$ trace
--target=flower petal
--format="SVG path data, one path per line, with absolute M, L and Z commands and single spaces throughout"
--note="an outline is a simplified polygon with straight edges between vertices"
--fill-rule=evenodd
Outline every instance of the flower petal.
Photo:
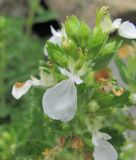
M 120 26 L 118 31 L 119 35 L 125 38 L 132 39 L 136 39 L 136 29 L 135 25 L 134 25 L 128 21 L 125 22 L 120 25 Z
M 31 79 L 26 81 L 26 82 L 21 83 L 19 82 L 14 84 L 13 88 L 12 89 L 12 94 L 14 98 L 18 99 L 22 97 L 22 96 L 28 92 L 32 85 L 33 86 L 44 86 L 45 88 L 45 82 L 44 84 L 40 78 L 40 80 L 33 76 L 31 76 Z
M 118 159 L 118 155 L 115 149 L 109 142 L 102 140 L 100 145 L 99 146 L 95 146 L 93 155 L 94 159 L 95 160 L 117 160 Z
M 68 77 L 70 77 L 70 75 L 71 73 L 64 68 L 59 67 L 60 72 L 64 75 Z
M 115 31 L 116 30 L 120 27 L 122 19 L 118 18 L 114 20 L 112 24 L 112 31 Z
M 48 41 L 53 43 L 56 44 L 61 45 L 62 39 L 62 35 L 61 31 L 56 31 L 51 25 L 51 31 L 52 35 L 50 39 Z M 48 56 L 48 52 L 46 48 L 46 47 L 45 45 L 44 51 L 44 55 L 47 56 Z
M 83 83 L 83 81 L 79 76 L 68 71 L 64 68 L 59 67 L 60 72 L 64 75 L 68 77 L 69 79 L 77 84 L 79 84 Z
M 98 131 L 94 133 L 93 132 L 92 141 L 95 146 L 98 146 L 100 141 L 103 140 L 108 140 L 112 138 L 109 134 L 105 133 L 103 133 Z
M 21 83 L 17 83 L 13 86 L 12 90 L 12 94 L 14 98 L 19 99 L 20 98 L 25 94 L 26 94 L 31 87 L 32 85 L 32 81 L 30 80 L 25 81 L 27 82 Z
M 78 76 L 74 75 L 73 77 L 70 78 L 77 84 L 79 84 L 83 83 L 83 80 Z
M 76 88 L 74 84 L 71 80 L 64 80 L 62 81 L 46 91 L 43 97 L 42 102 L 44 113 L 45 113 L 51 118 L 56 120 L 60 120 L 64 122 L 70 121 L 74 116 L 76 112 L 77 106 L 77 92 Z
M 51 27 L 51 32 L 53 36 L 61 37 L 61 31 L 60 30 L 56 31 L 51 25 L 50 29 Z
M 56 31 L 51 25 L 51 31 L 53 36 L 49 39 L 49 41 L 55 44 L 61 45 L 62 39 L 62 34 L 60 30 Z
M 99 138 L 103 140 L 108 140 L 112 138 L 109 134 L 101 132 L 97 132 L 99 133 Z

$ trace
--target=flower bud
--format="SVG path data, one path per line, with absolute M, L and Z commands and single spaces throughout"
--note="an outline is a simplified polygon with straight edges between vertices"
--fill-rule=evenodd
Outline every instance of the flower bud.
M 94 99 L 93 101 L 89 102 L 88 107 L 90 112 L 94 112 L 98 111 L 99 107 L 100 108 L 98 104 Z

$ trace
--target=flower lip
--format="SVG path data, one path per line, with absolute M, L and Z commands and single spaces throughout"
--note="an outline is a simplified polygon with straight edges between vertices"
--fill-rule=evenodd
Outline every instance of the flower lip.
M 12 89 L 12 94 L 14 98 L 18 99 L 22 97 L 22 96 L 28 92 L 32 85 L 32 80 L 28 80 L 25 82 L 21 83 L 19 82 L 15 83 Z
M 45 84 L 41 81 L 43 80 L 40 80 L 32 76 L 30 77 L 32 78 L 24 82 L 18 82 L 13 85 L 12 92 L 13 97 L 17 99 L 21 98 L 23 95 L 27 93 L 32 86 L 45 86 Z
M 67 122 L 73 119 L 74 115 L 76 114 L 77 106 L 77 92 L 75 84 L 72 81 L 68 79 L 66 80 L 64 80 L 57 84 L 55 86 L 48 89 L 46 91 L 43 97 L 42 102 L 44 113 L 48 115 L 51 118 L 55 120 L 59 120 L 63 122 Z

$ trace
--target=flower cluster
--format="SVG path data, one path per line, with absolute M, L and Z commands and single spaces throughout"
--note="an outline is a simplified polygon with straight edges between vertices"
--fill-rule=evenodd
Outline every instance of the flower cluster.
M 96 72 L 108 66 L 109 63 L 120 46 L 120 43 L 115 41 L 109 41 L 108 39 L 110 34 L 118 29 L 118 34 L 122 37 L 132 39 L 136 39 L 136 29 L 134 25 L 128 21 L 121 23 L 121 19 L 114 20 L 108 30 L 105 27 L 103 18 L 107 13 L 107 8 L 102 8 L 99 12 L 97 16 L 97 24 L 95 28 L 91 30 L 84 22 L 80 22 L 77 18 L 73 16 L 67 19 L 61 30 L 57 31 L 52 27 L 51 28 L 52 36 L 47 42 L 45 46 L 44 53 L 48 60 L 40 69 L 40 79 L 33 77 L 25 82 L 21 83 L 19 82 L 14 85 L 12 91 L 12 95 L 17 99 L 21 98 L 32 86 L 37 87 L 41 87 L 46 90 L 43 96 L 42 100 L 42 104 L 44 113 L 54 120 L 59 120 L 63 122 L 67 122 L 73 119 L 76 114 L 78 110 L 78 96 L 84 96 L 85 91 L 90 89 L 84 100 L 86 105 L 91 104 L 90 109 L 94 111 L 92 108 L 92 103 L 90 103 L 91 100 L 92 88 L 96 90 L 95 94 L 92 95 L 92 98 L 98 100 L 101 109 L 104 102 L 100 100 L 98 96 L 106 96 L 110 95 L 110 99 L 109 103 L 107 102 L 106 106 L 114 106 L 116 101 L 121 101 L 117 105 L 123 106 L 125 102 L 121 96 L 125 96 L 123 88 L 120 90 L 116 82 L 111 77 L 106 80 L 106 89 L 108 84 L 112 84 L 112 89 L 108 90 L 106 93 L 105 90 L 101 91 L 101 87 L 99 83 L 95 80 L 95 76 Z M 114 147 L 107 141 L 112 138 L 107 134 L 99 131 L 100 128 L 95 126 L 94 131 L 91 130 L 92 134 L 92 144 L 94 144 L 94 151 L 93 155 L 95 160 L 117 160 L 118 155 Z M 83 86 L 82 93 L 78 93 Z M 85 110 L 88 111 L 87 107 L 84 106 Z

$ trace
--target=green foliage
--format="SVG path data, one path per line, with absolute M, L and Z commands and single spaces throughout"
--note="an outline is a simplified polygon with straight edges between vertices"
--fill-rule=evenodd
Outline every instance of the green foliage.
M 0 76 L 0 99 L 1 103 L 0 108 L 0 118 L 3 118 L 9 115 L 10 116 L 14 115 L 12 120 L 12 122 L 14 118 L 19 116 L 19 122 L 21 119 L 23 113 L 24 115 L 24 110 L 20 111 L 22 106 L 28 105 L 29 107 L 29 102 L 25 99 L 21 102 L 15 102 L 11 96 L 11 87 L 15 81 L 26 80 L 30 75 L 31 74 L 37 74 L 36 70 L 38 66 L 38 60 L 40 60 L 42 56 L 42 47 L 44 43 L 36 37 L 31 37 L 24 33 L 23 29 L 24 21 L 16 19 L 11 18 L 1 17 L 0 20 L 1 31 L 0 42 L 0 71 L 1 69 Z M 14 154 L 15 149 L 18 144 L 17 139 L 18 135 L 20 140 L 24 138 L 26 133 L 22 132 L 20 137 L 20 133 L 16 132 L 15 130 L 15 126 L 11 124 L 4 127 L 5 126 L 0 126 L 1 131 L 2 135 L 0 136 L 8 135 L 10 140 L 7 140 L 8 137 L 2 138 L 2 142 L 0 142 L 4 144 L 0 147 L 0 156 L 2 160 L 6 160 L 8 159 L 10 160 L 13 153 Z M 18 126 L 18 129 L 26 127 L 26 125 L 23 127 L 24 123 L 25 122 L 23 122 L 22 127 Z M 16 109 L 19 105 L 18 111 L 16 112 Z M 15 121 L 15 125 L 17 125 L 17 121 Z M 13 114 L 15 111 L 16 113 L 17 114 Z M 10 27 L 13 26 L 15 27 Z M 21 129 L 20 132 L 22 131 Z M 23 121 L 23 117 L 22 120 Z
M 135 85 L 136 73 L 134 68 L 136 59 L 131 57 L 128 61 L 127 65 L 119 59 L 115 55 L 120 46 L 120 42 L 110 38 L 109 33 L 103 29 L 101 21 L 106 17 L 104 16 L 109 16 L 107 7 L 103 7 L 97 14 L 96 21 L 96 26 L 92 30 L 83 22 L 79 20 L 74 16 L 68 17 L 63 27 L 66 31 L 66 36 L 61 36 L 62 40 L 61 45 L 48 41 L 45 46 L 49 55 L 47 59 L 42 55 L 43 43 L 40 39 L 30 34 L 31 26 L 33 22 L 37 21 L 39 22 L 43 20 L 44 12 L 39 6 L 39 2 L 38 0 L 34 2 L 29 0 L 30 10 L 28 21 L 10 18 L 0 17 L 0 62 L 0 68 L 2 72 L 0 72 L 0 92 L 2 96 L 0 95 L 1 106 L 0 107 L 0 117 L 10 116 L 11 120 L 11 124 L 0 126 L 1 135 L 0 144 L 0 156 L 2 160 L 41 160 L 45 159 L 52 160 L 73 160 L 77 159 L 84 160 L 88 152 L 92 155 L 93 149 L 93 145 L 91 142 L 91 134 L 97 130 L 101 129 L 112 136 L 111 144 L 112 143 L 121 155 L 122 151 L 121 147 L 125 145 L 126 141 L 122 133 L 129 124 L 129 122 L 125 123 L 125 117 L 122 113 L 125 107 L 131 105 L 132 103 L 129 97 L 133 90 L 130 88 Z M 75 83 L 77 90 L 77 112 L 75 116 L 70 122 L 66 123 L 51 119 L 46 115 L 44 115 L 41 103 L 42 96 L 46 91 L 45 87 L 31 89 L 29 95 L 25 96 L 19 101 L 15 101 L 11 96 L 11 86 L 17 81 L 26 81 L 29 77 L 32 74 L 38 75 L 38 62 L 43 56 L 46 61 L 40 61 L 40 77 L 42 72 L 43 78 L 47 78 L 50 74 L 54 79 L 53 85 L 62 80 L 68 78 L 60 73 L 60 67 L 77 75 L 85 82 L 77 86 Z M 113 78 L 112 73 L 107 69 L 110 62 L 115 56 L 115 60 L 120 69 L 121 75 L 128 83 L 131 87 L 127 89 L 123 89 Z M 28 27 L 25 33 L 22 29 L 24 25 Z M 106 72 L 106 76 L 100 73 L 104 70 Z M 40 18 L 35 17 L 36 12 Z M 50 14 L 46 18 L 52 17 Z M 128 72 L 126 70 L 128 66 Z

